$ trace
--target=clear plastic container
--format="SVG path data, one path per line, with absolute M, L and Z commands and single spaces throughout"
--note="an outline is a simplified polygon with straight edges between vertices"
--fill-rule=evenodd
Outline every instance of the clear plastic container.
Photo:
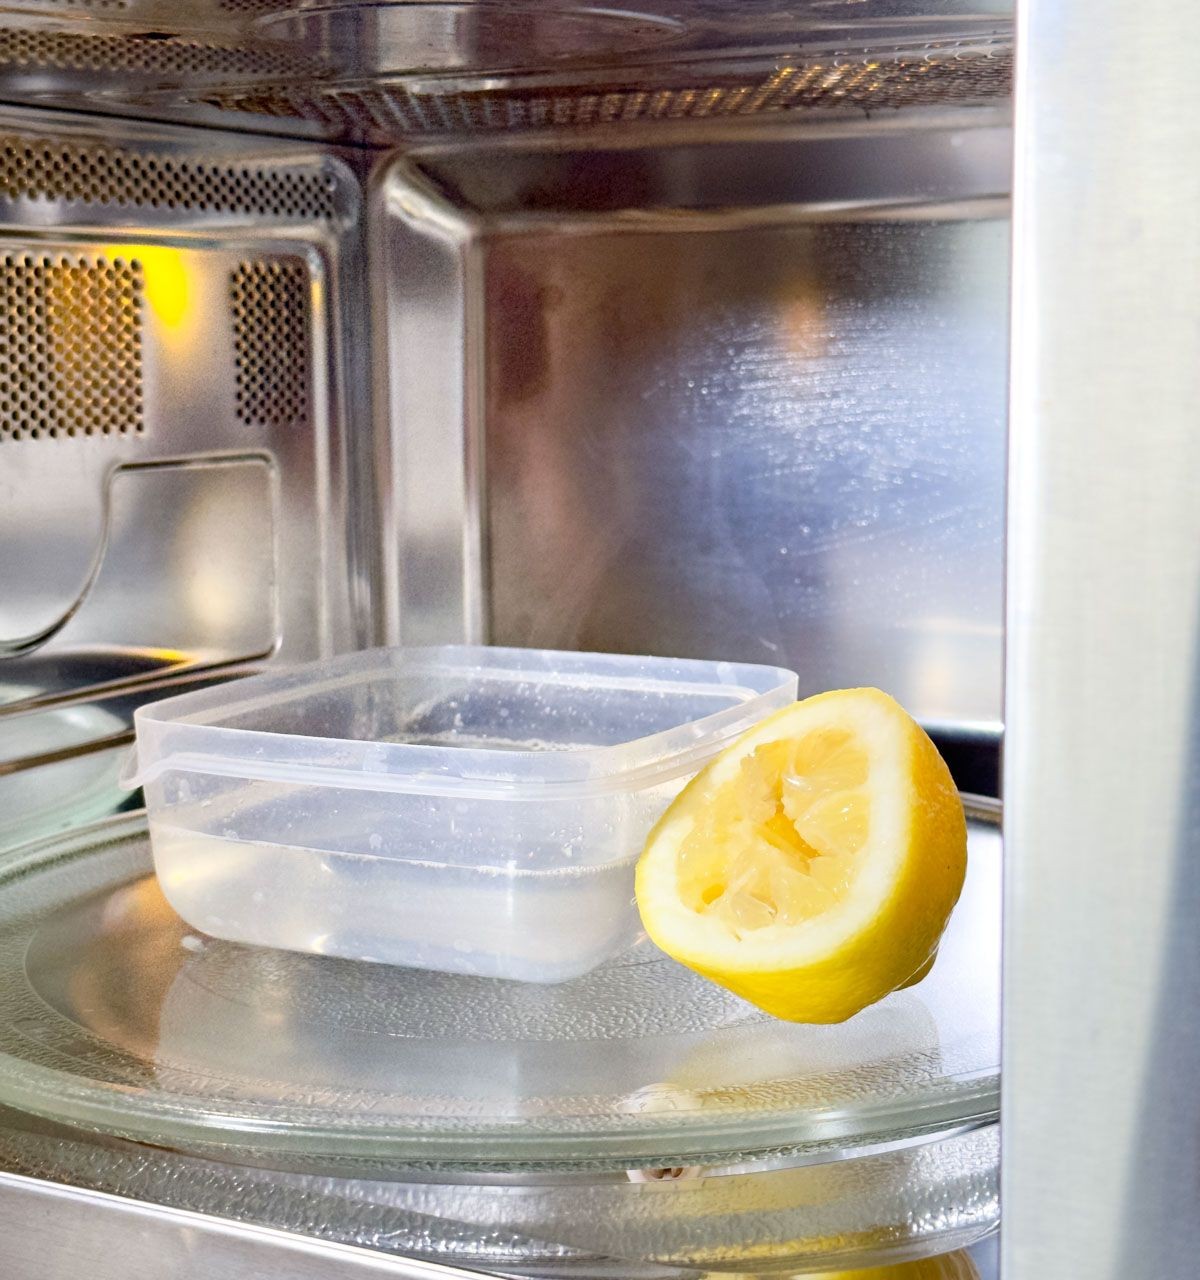
M 376 650 L 261 675 L 144 706 L 136 713 L 137 757 L 127 783 L 144 786 L 156 871 L 167 899 L 190 925 L 216 937 L 253 944 L 497 978 L 553 983 L 582 975 L 636 940 L 640 928 L 633 897 L 633 867 L 647 833 L 664 808 L 701 766 L 748 727 L 796 697 L 797 677 L 784 669 L 745 664 L 448 645 L 443 648 Z

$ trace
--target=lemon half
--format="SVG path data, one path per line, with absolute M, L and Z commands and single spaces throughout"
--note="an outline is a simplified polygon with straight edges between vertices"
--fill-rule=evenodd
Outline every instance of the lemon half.
M 839 1023 L 891 992 L 925 976 L 963 884 L 966 867 L 966 821 L 950 772 L 925 732 L 892 698 L 874 688 L 828 692 L 797 703 L 766 719 L 715 758 L 677 797 L 650 835 L 637 868 L 636 895 L 644 926 L 655 943 L 670 956 L 776 1016 L 796 1022 Z

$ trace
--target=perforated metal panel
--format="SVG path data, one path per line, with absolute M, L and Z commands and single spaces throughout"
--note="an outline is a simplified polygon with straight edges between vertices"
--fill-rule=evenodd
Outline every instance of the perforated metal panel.
M 33 136 L 0 134 L 0 194 L 11 198 L 34 197 L 204 212 L 223 210 L 308 221 L 332 219 L 336 214 L 334 178 L 317 170 L 212 163 L 147 152 Z
M 381 146 L 412 136 L 778 115 L 799 112 L 860 116 L 877 110 L 1002 105 L 1011 94 L 1013 32 L 1005 0 L 811 0 L 799 5 L 776 0 L 739 4 L 708 0 L 621 0 L 602 5 L 520 0 L 456 0 L 302 3 L 297 0 L 130 0 L 124 14 L 78 9 L 63 0 L 62 8 L 0 24 L 0 96 L 91 110 L 98 94 L 122 110 L 225 126 L 249 115 L 257 128 Z
M 247 12 L 254 13 L 290 10 L 296 7 L 296 0 L 219 0 L 220 9 L 227 12 Z
M 144 429 L 141 348 L 141 312 L 142 266 L 137 260 L 56 256 L 9 255 L 0 260 L 0 307 L 4 316 L 0 331 L 0 442 L 141 433 Z
M 311 63 L 301 55 L 269 49 L 203 41 L 176 35 L 162 40 L 141 34 L 82 33 L 78 31 L 0 27 L 0 67 L 38 67 L 64 70 L 141 72 L 210 79 L 241 76 L 300 75 L 311 69 Z
M 236 356 L 236 398 L 238 418 L 251 425 L 290 426 L 307 421 L 309 406 L 309 275 L 303 260 L 291 258 L 242 262 L 231 275 L 230 296 Z
M 968 105 L 1006 100 L 1012 89 L 1012 48 L 1005 40 L 982 44 L 934 43 L 911 49 L 833 53 L 818 59 L 800 58 L 755 77 L 714 77 L 708 83 L 684 80 L 674 72 L 674 84 L 584 84 L 549 92 L 509 88 L 420 93 L 402 84 L 383 83 L 358 87 L 281 86 L 248 92 L 235 90 L 206 95 L 203 100 L 211 105 L 258 114 L 310 120 L 340 134 L 378 139 L 399 134 L 484 131 L 737 116 L 844 107 L 870 111 L 941 105 Z
M 370 615 L 357 612 L 371 570 L 357 567 L 368 548 L 348 514 L 348 422 L 370 417 L 363 400 L 365 349 L 342 335 L 363 333 L 359 291 L 343 281 L 361 281 L 360 189 L 340 156 L 319 144 L 156 126 L 116 119 L 7 108 L 0 112 L 0 652 L 5 685 L 23 698 L 99 697 L 111 667 L 77 658 L 92 651 L 120 656 L 117 677 L 141 688 L 178 666 L 222 667 L 275 653 L 296 661 L 364 643 Z
M 39 0 L 40 4 L 47 7 L 62 9 L 77 9 L 107 11 L 119 11 L 128 8 L 129 0 Z

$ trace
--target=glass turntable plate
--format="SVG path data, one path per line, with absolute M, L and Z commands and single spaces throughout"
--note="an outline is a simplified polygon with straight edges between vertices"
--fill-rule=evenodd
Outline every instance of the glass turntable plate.
M 765 1152 L 856 1149 L 979 1123 L 997 1112 L 999 1076 L 1000 846 L 996 812 L 973 811 L 967 884 L 930 976 L 836 1027 L 779 1023 L 642 944 L 605 967 L 562 986 L 537 986 L 398 968 L 229 944 L 198 935 L 178 918 L 157 889 L 143 816 L 131 814 L 0 855 L 0 1103 L 68 1123 L 180 1149 L 244 1148 L 281 1155 L 489 1167 L 729 1164 Z

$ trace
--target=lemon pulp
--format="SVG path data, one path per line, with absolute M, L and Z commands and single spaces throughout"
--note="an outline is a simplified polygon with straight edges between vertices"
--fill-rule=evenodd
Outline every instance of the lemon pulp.
M 864 688 L 820 695 L 776 713 L 723 752 L 677 798 L 648 839 L 637 873 L 637 900 L 647 932 L 668 954 L 784 1019 L 820 1022 L 840 1021 L 927 972 L 965 875 L 966 829 L 962 806 L 947 768 L 923 730 L 886 694 Z
M 845 732 L 823 730 L 796 743 L 785 740 L 759 746 L 741 762 L 739 774 L 713 797 L 682 841 L 677 860 L 680 897 L 693 911 L 719 918 L 736 937 L 776 923 L 795 925 L 831 907 L 848 893 L 854 876 L 854 858 L 866 840 L 870 816 L 866 755 Z

